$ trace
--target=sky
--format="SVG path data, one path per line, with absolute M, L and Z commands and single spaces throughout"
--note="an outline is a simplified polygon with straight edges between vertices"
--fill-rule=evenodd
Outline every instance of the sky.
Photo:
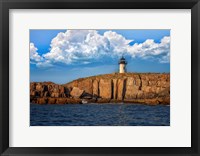
M 146 72 L 163 73 L 170 73 L 170 30 L 77 30 L 73 30 L 30 30 L 30 76 L 31 82 L 36 82 L 51 81 L 59 84 L 63 84 L 79 78 L 108 73 L 118 72 L 119 68 L 118 61 L 123 55 L 128 63 L 127 66 L 127 72 L 133 72 L 142 73 Z

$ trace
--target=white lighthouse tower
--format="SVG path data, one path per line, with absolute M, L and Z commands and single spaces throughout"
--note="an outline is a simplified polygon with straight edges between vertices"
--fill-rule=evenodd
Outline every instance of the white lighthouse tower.
M 120 60 L 119 61 L 119 73 L 126 73 L 126 67 L 127 63 L 124 57 L 122 56 Z

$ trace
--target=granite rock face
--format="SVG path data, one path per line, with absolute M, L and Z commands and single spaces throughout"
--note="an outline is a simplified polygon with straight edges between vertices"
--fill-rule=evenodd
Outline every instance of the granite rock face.
M 170 104 L 170 74 L 166 73 L 160 74 L 162 73 L 144 73 L 140 74 L 136 73 L 115 73 L 113 74 L 108 74 L 79 79 L 64 85 L 67 87 L 75 85 L 73 84 L 78 84 L 78 86 L 84 86 L 84 88 L 82 87 L 79 88 L 86 90 L 84 91 L 89 94 L 95 95 L 99 98 L 96 102 L 102 103 L 109 100 L 112 102 L 122 102 L 154 104 Z M 87 86 L 84 84 L 87 82 Z
M 62 97 L 62 98 L 66 97 L 70 97 L 68 88 L 64 87 L 65 86 L 60 85 L 50 82 L 31 82 L 30 85 L 30 97 L 33 98 L 42 98 L 47 97 L 58 98 Z
M 30 88 L 30 95 L 32 99 L 36 99 L 38 98 L 37 102 L 42 104 L 47 103 L 52 103 L 51 99 L 55 98 L 56 99 L 55 103 L 61 103 L 66 104 L 70 102 L 74 103 L 74 101 L 81 103 L 81 100 L 84 99 L 89 102 L 106 103 L 111 102 L 137 103 L 141 103 L 153 105 L 162 104 L 170 104 L 170 74 L 164 73 L 163 74 L 157 73 L 141 73 L 143 74 L 135 73 L 116 73 L 112 74 L 108 74 L 78 79 L 71 82 L 63 85 L 59 85 L 52 83 L 31 83 Z M 34 100 L 30 101 L 34 103 Z
M 100 79 L 99 86 L 99 96 L 104 99 L 111 99 L 112 97 L 112 80 L 110 79 Z

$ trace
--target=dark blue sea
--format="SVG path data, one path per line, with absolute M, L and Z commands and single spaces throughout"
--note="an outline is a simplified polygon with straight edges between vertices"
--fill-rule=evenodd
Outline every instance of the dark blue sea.
M 155 106 L 151 106 L 139 104 L 77 104 L 55 105 L 46 105 L 30 104 L 30 126 L 170 126 L 170 106 L 159 105 Z

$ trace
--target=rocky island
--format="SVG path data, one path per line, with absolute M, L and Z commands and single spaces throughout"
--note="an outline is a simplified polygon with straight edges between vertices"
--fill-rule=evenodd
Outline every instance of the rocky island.
M 106 74 L 83 78 L 78 79 L 63 85 L 56 84 L 52 82 L 30 82 L 30 102 L 40 104 L 73 104 L 96 103 L 136 103 L 152 105 L 156 105 L 160 104 L 169 105 L 170 103 L 170 73 L 114 73 L 112 74 Z

